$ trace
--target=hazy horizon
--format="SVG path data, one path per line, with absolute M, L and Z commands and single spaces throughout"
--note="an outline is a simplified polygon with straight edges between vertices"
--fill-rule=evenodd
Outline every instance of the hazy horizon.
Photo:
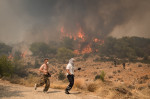
M 60 37 L 62 27 L 64 28 L 66 33 L 70 33 L 72 35 L 76 35 L 77 31 L 82 27 L 83 32 L 90 37 L 91 35 L 96 37 L 103 38 L 107 36 L 112 36 L 118 38 L 125 36 L 136 36 L 141 37 L 150 38 L 150 27 L 149 29 L 150 21 L 150 5 L 149 7 L 150 1 L 148 0 L 142 0 L 144 1 L 138 0 L 100 0 L 11 0 L 13 1 L 7 0 L 0 0 L 0 41 L 9 44 L 13 44 L 23 42 L 31 43 L 34 42 L 48 42 L 53 40 L 58 41 Z

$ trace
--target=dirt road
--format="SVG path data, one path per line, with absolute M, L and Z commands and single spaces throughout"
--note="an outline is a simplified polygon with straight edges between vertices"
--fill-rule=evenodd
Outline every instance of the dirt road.
M 27 87 L 19 85 L 9 83 L 9 82 L 4 81 L 0 80 L 0 99 L 102 99 L 96 96 L 88 95 L 75 91 L 71 91 L 71 94 L 67 95 L 64 92 L 64 90 L 51 89 L 51 87 L 47 93 L 43 93 L 42 90 L 43 88 L 42 87 L 37 89 L 36 92 L 33 87 Z

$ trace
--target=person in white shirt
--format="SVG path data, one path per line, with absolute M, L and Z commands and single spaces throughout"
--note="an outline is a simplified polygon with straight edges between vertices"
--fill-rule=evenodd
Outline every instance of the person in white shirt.
M 69 92 L 72 88 L 74 84 L 74 65 L 73 61 L 74 63 L 74 58 L 71 58 L 69 61 L 68 65 L 66 67 L 67 76 L 69 83 L 69 84 L 65 90 L 66 95 L 67 94 L 71 94 Z
M 42 72 L 42 76 L 39 83 L 35 84 L 35 89 L 36 91 L 37 87 L 43 86 L 45 83 L 45 87 L 43 91 L 43 92 L 47 92 L 50 86 L 50 82 L 49 77 L 51 76 L 48 71 L 49 68 L 48 65 L 49 64 L 48 59 L 44 59 L 44 64 L 42 65 L 41 66 L 39 70 L 41 74 Z

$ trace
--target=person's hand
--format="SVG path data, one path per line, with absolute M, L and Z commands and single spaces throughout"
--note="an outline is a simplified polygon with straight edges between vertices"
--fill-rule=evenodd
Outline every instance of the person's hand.
M 51 77 L 51 74 L 49 72 L 47 73 L 48 77 Z
M 78 70 L 81 70 L 81 68 L 78 68 Z

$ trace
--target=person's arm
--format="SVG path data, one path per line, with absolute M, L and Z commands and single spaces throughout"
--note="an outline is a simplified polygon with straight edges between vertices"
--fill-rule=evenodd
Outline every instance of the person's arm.
M 80 66 L 79 68 L 77 68 L 75 66 L 74 72 L 79 71 L 81 70 Z
M 70 75 L 71 75 L 70 71 L 68 70 L 70 69 L 66 69 L 66 72 Z

